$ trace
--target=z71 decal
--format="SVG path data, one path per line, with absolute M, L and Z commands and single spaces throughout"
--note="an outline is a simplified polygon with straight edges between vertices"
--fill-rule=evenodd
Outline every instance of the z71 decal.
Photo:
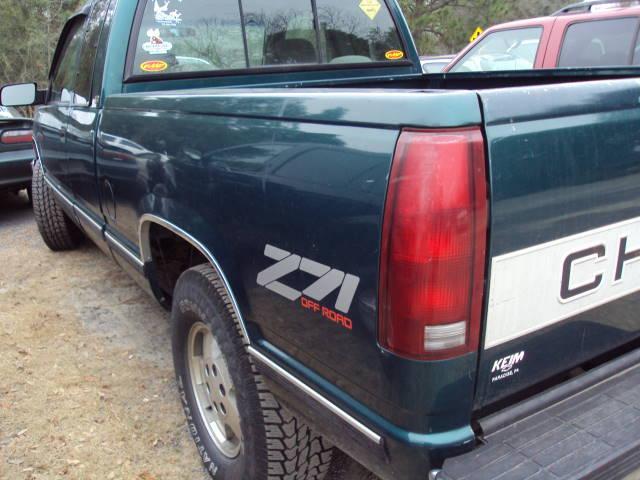
M 640 290 L 640 217 L 611 225 L 494 258 L 492 263 L 485 348 L 491 348 L 631 294 Z
M 267 244 L 264 251 L 265 256 L 278 262 L 257 274 L 257 283 L 291 301 L 301 300 L 302 308 L 317 312 L 326 318 L 350 330 L 352 329 L 351 319 L 317 303 L 322 301 L 333 292 L 338 291 L 338 295 L 335 303 L 335 309 L 344 314 L 348 314 L 359 284 L 360 278 L 331 267 L 278 248 Z M 301 292 L 280 281 L 283 277 L 299 270 L 318 278 Z

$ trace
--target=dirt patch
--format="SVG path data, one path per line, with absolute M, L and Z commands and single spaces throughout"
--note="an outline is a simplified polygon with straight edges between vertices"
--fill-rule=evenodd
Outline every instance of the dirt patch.
M 0 479 L 25 480 L 58 479 L 208 480 L 186 428 L 175 387 L 170 345 L 168 315 L 124 274 L 113 261 L 89 244 L 74 252 L 54 254 L 46 248 L 40 238 L 25 198 L 9 196 L 0 199 Z M 352 480 L 373 478 L 357 464 L 347 460 L 332 472 L 331 480 Z

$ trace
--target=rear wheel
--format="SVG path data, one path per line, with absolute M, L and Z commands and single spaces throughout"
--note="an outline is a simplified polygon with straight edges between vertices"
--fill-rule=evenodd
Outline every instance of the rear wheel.
M 51 189 L 45 180 L 43 171 L 40 162 L 36 161 L 34 166 L 33 173 L 32 186 L 30 190 L 30 199 L 32 199 L 35 218 L 41 236 L 47 246 L 54 251 L 70 250 L 76 248 L 81 242 L 83 238 L 83 234 L 58 204 Z
M 174 360 L 181 399 L 191 433 L 207 470 L 214 478 L 228 480 L 321 480 L 329 469 L 333 448 L 281 405 L 272 395 L 254 366 L 248 353 L 238 320 L 226 290 L 213 268 L 208 265 L 202 265 L 183 272 L 176 286 L 172 311 L 172 336 Z

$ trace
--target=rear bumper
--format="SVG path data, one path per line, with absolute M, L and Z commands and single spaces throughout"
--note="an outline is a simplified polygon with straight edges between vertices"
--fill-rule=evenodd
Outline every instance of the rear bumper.
M 640 349 L 638 349 L 529 400 L 480 421 L 485 437 L 481 446 L 469 453 L 446 461 L 442 471 L 435 476 L 436 480 L 508 479 L 607 479 L 620 478 L 640 468 Z
M 32 148 L 29 148 L 24 150 L 7 152 L 0 153 L 0 190 L 19 189 L 28 187 L 31 184 L 32 170 L 31 164 L 34 157 Z

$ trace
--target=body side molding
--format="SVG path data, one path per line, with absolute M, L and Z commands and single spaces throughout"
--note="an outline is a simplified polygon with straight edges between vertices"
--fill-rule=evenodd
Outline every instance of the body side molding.
M 124 256 L 134 263 L 138 268 L 142 269 L 144 265 L 143 261 L 134 253 L 110 233 L 105 228 L 99 224 L 78 205 L 65 194 L 45 173 L 44 177 L 47 184 L 53 191 L 56 196 L 69 206 L 75 214 L 80 216 L 97 232 L 102 236 L 108 244 L 114 247 Z
M 312 398 L 341 419 L 346 422 L 371 441 L 377 445 L 382 445 L 382 437 L 323 396 L 266 356 L 253 347 L 249 347 L 249 352 L 255 359 L 269 367 L 290 383 L 294 385 L 308 396 Z
M 144 262 L 137 256 L 133 252 L 114 237 L 110 232 L 105 230 L 104 235 L 108 243 L 113 246 L 117 249 L 126 257 L 132 261 L 135 265 L 141 269 L 144 267 Z

